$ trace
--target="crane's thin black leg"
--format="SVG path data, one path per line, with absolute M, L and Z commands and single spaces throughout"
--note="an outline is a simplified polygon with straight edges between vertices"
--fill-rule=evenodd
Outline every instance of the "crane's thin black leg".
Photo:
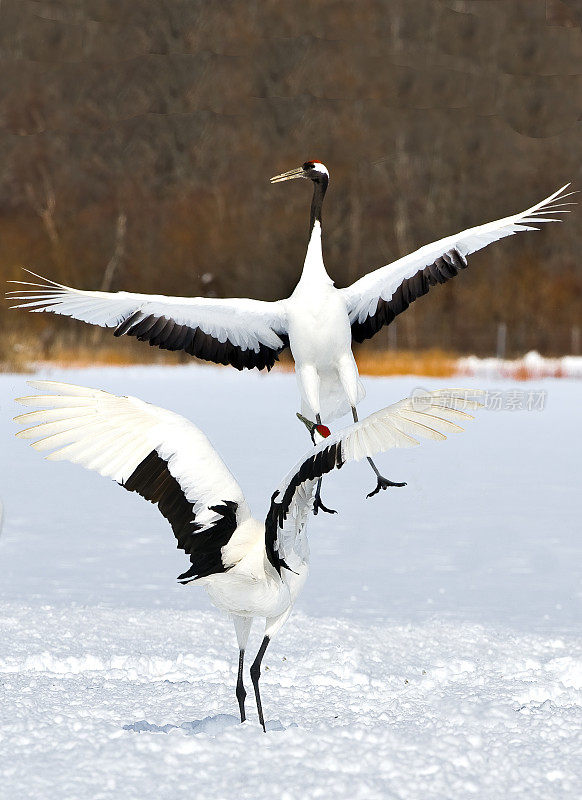
M 262 642 L 256 657 L 250 669 L 250 674 L 254 689 L 260 725 L 261 724 L 265 733 L 266 731 L 259 689 L 259 681 L 261 673 L 261 663 L 265 652 L 270 641 L 269 637 L 265 636 Z
M 381 489 L 385 489 L 389 487 L 402 487 L 408 485 L 404 482 L 394 482 L 383 477 L 377 468 L 372 458 L 368 457 L 366 458 L 375 473 L 377 478 L 377 486 L 372 492 L 367 495 L 367 499 L 378 493 Z M 352 413 L 354 422 L 358 422 L 358 417 L 356 408 L 352 406 Z
M 327 508 L 323 503 L 320 496 L 321 490 L 322 479 L 320 478 L 317 483 L 316 491 L 314 499 L 313 514 L 314 512 L 315 517 L 320 509 L 325 512 L 331 514 L 337 513 L 337 511 L 332 509 Z M 318 424 L 321 424 L 321 417 L 318 413 L 316 416 L 316 420 Z
M 241 723 L 245 721 L 246 717 L 245 712 L 245 707 L 246 691 L 244 687 L 243 681 L 244 649 L 239 650 L 239 657 L 238 674 L 236 688 L 236 696 L 239 704 Z

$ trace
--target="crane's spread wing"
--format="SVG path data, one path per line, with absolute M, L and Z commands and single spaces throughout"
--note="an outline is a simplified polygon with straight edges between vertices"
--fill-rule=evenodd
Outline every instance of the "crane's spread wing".
M 538 230 L 535 224 L 557 221 L 552 215 L 568 212 L 559 206 L 569 205 L 560 201 L 573 193 L 565 193 L 568 184 L 552 195 L 523 212 L 461 232 L 424 246 L 396 261 L 367 274 L 350 286 L 342 290 L 346 303 L 351 325 L 353 339 L 359 343 L 371 337 L 385 325 L 389 324 L 415 300 L 428 292 L 431 286 L 446 282 L 467 267 L 467 256 L 498 240 L 522 231 Z
M 246 368 L 271 369 L 280 354 L 288 345 L 284 301 L 266 302 L 243 298 L 232 299 L 171 297 L 121 292 L 114 293 L 78 290 L 30 273 L 41 279 L 42 283 L 15 281 L 20 289 L 6 293 L 9 300 L 19 302 L 12 308 L 25 308 L 33 312 L 50 312 L 71 317 L 92 324 L 115 329 L 114 336 L 129 335 L 164 349 L 184 351 L 199 358 L 219 364 L 230 364 L 240 370 Z
M 116 481 L 127 490 L 136 492 L 157 506 L 172 528 L 179 548 L 189 555 L 192 567 L 177 579 L 185 582 L 229 569 L 234 564 L 224 563 L 221 550 L 229 541 L 237 526 L 251 516 L 240 487 L 204 434 L 183 417 L 132 397 L 116 396 L 103 391 L 48 381 L 29 381 L 30 385 L 44 394 L 19 398 L 21 404 L 42 409 L 15 417 L 18 423 L 27 427 L 16 434 L 19 438 L 35 440 L 31 446 L 40 451 L 51 451 L 46 460 L 67 460 L 93 470 Z
M 461 424 L 474 419 L 466 412 L 483 406 L 477 399 L 484 394 L 479 390 L 444 389 L 431 392 L 420 392 L 374 413 L 326 438 L 290 471 L 274 493 L 266 520 L 266 551 L 270 562 L 278 571 L 283 566 L 287 541 L 301 531 L 312 508 L 314 490 L 317 479 L 334 469 L 339 469 L 348 461 L 358 461 L 393 448 L 412 447 L 420 444 L 419 439 L 445 440 L 446 434 L 463 431 Z

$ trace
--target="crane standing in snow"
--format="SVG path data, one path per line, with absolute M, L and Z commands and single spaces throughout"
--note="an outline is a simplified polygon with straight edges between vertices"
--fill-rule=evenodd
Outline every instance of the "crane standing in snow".
M 331 436 L 328 427 L 303 419 L 316 446 L 287 475 L 273 494 L 265 523 L 254 519 L 239 485 L 205 435 L 185 418 L 132 397 L 116 396 L 103 391 L 47 381 L 30 381 L 30 386 L 48 394 L 19 398 L 21 404 L 41 409 L 16 417 L 18 423 L 29 427 L 16 433 L 19 438 L 35 440 L 31 446 L 40 451 L 52 451 L 47 460 L 67 460 L 95 470 L 155 504 L 174 530 L 178 548 L 189 554 L 191 565 L 177 580 L 204 586 L 214 604 L 232 616 L 240 651 L 236 693 L 242 723 L 245 719 L 244 654 L 254 617 L 266 618 L 264 638 L 250 670 L 261 725 L 265 728 L 259 685 L 261 662 L 269 643 L 287 619 L 307 576 L 309 552 L 304 528 L 312 505 L 316 480 L 345 463 L 396 447 L 408 447 L 418 444 L 416 436 L 442 441 L 447 433 L 463 430 L 458 424 L 473 419 L 465 412 L 481 405 L 457 390 L 442 390 L 402 400 Z
M 322 206 L 329 179 L 328 169 L 319 161 L 306 161 L 301 167 L 271 178 L 274 183 L 300 178 L 313 181 L 313 194 L 310 216 L 310 237 L 301 277 L 291 297 L 271 303 L 244 298 L 227 299 L 154 296 L 124 292 L 113 293 L 77 290 L 45 279 L 40 284 L 19 282 L 25 287 L 9 293 L 17 308 L 53 312 L 114 329 L 117 337 L 126 334 L 168 350 L 183 350 L 208 361 L 242 368 L 271 368 L 281 352 L 289 345 L 294 359 L 304 415 L 326 423 L 350 411 L 357 422 L 356 405 L 365 394 L 351 349 L 352 340 L 359 342 L 371 337 L 437 283 L 444 283 L 466 267 L 468 255 L 500 239 L 522 231 L 536 230 L 535 224 L 559 220 L 546 214 L 562 214 L 566 186 L 523 212 L 443 238 L 362 277 L 346 289 L 337 289 L 326 271 L 322 254 Z M 384 478 L 370 459 L 378 481 L 369 497 L 390 486 L 404 486 Z M 313 509 L 331 511 L 321 504 L 318 486 Z

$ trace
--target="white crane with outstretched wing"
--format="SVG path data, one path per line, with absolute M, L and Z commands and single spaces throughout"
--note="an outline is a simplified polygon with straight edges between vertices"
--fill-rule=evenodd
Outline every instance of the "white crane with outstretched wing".
M 41 393 L 18 399 L 21 404 L 36 409 L 15 418 L 23 428 L 16 435 L 52 461 L 68 460 L 116 481 L 126 490 L 135 492 L 156 505 L 173 530 L 178 547 L 190 557 L 190 568 L 179 576 L 179 582 L 204 586 L 214 604 L 232 616 L 239 644 L 239 672 L 237 694 L 242 722 L 245 718 L 242 672 L 245 648 L 253 619 L 262 616 L 266 621 L 264 640 L 251 670 L 261 725 L 264 721 L 258 686 L 260 663 L 266 647 L 288 617 L 307 576 L 309 553 L 304 529 L 312 507 L 316 482 L 323 475 L 345 464 L 392 448 L 414 446 L 423 438 L 441 440 L 473 418 L 466 412 L 479 407 L 479 393 L 445 389 L 400 401 L 330 436 L 329 428 L 306 421 L 316 445 L 292 469 L 273 494 L 265 523 L 253 518 L 239 485 L 205 435 L 185 418 L 132 397 L 121 397 L 99 390 L 48 381 L 29 382 Z

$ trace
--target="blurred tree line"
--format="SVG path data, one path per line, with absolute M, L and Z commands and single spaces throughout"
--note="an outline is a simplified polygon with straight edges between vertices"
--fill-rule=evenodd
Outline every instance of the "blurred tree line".
M 78 288 L 274 299 L 290 294 L 299 276 L 307 239 L 310 187 L 302 183 L 270 187 L 267 178 L 313 157 L 325 161 L 333 176 L 324 209 L 325 264 L 339 286 L 429 241 L 528 207 L 568 181 L 581 188 L 582 4 L 579 0 L 294 0 L 75 0 L 4 0 L 0 6 L 0 151 L 0 278 L 22 278 L 21 265 Z M 563 224 L 501 242 L 474 256 L 468 272 L 416 302 L 394 325 L 377 336 L 371 346 L 440 347 L 461 352 L 492 353 L 500 323 L 506 323 L 508 351 L 572 352 L 582 316 L 582 210 L 574 208 Z M 73 337 L 96 335 L 86 325 L 12 310 L 0 303 L 0 329 L 11 332 L 62 331 Z

